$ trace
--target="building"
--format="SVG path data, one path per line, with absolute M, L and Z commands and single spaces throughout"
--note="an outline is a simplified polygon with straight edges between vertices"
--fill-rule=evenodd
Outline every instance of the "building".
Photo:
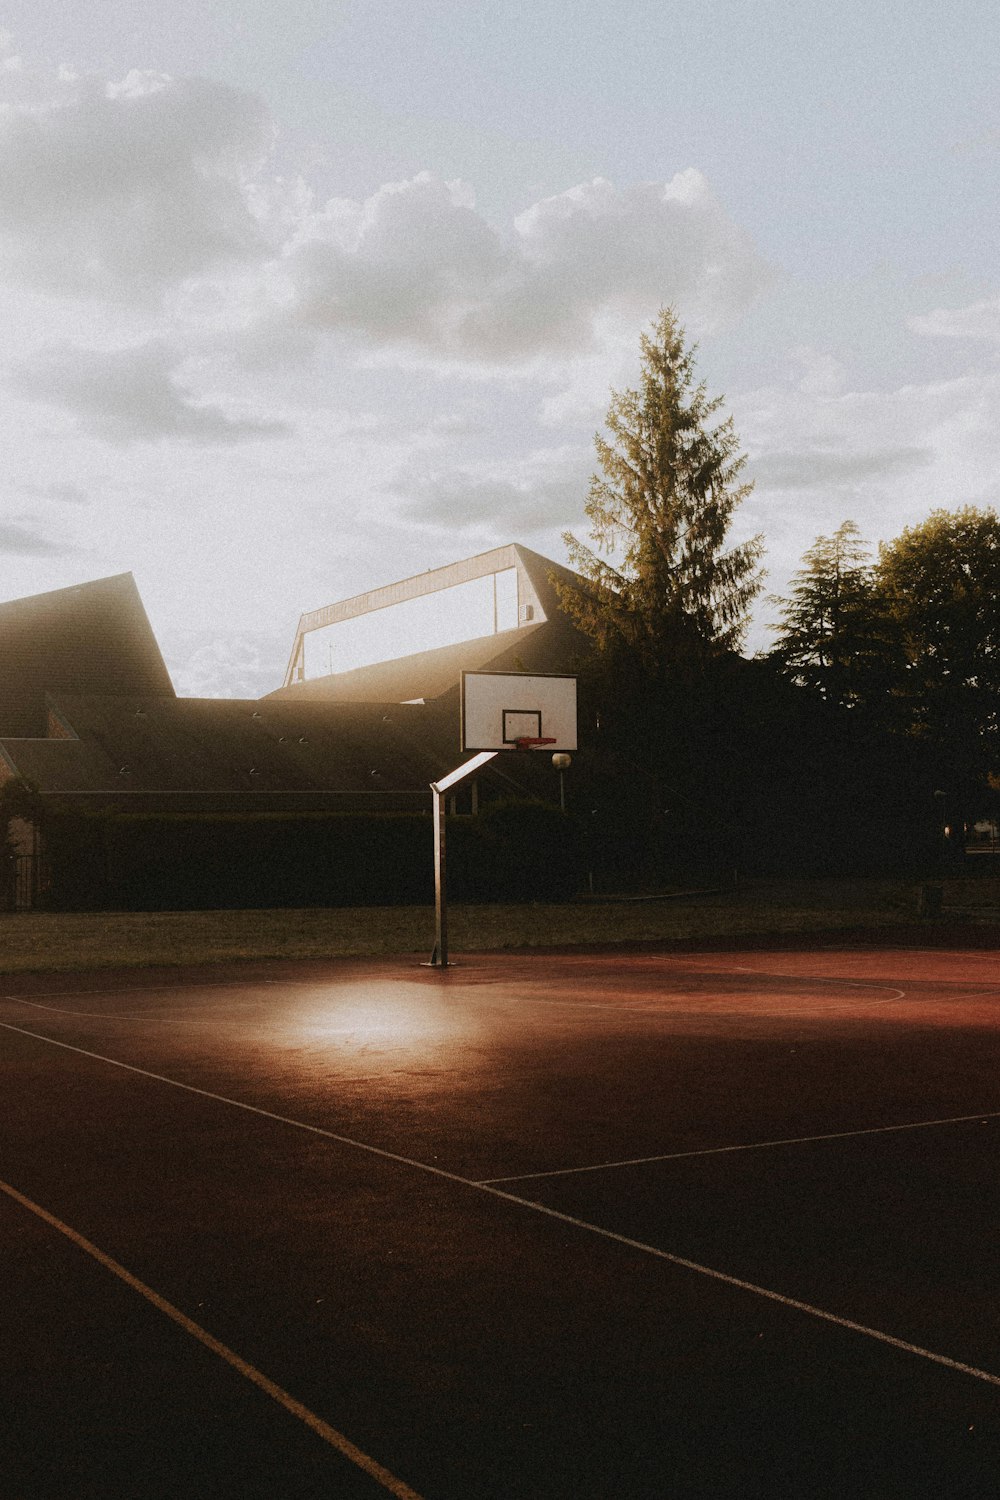
M 571 669 L 585 644 L 558 607 L 552 576 L 574 576 L 521 546 L 511 545 L 312 612 L 300 620 L 284 685 L 260 700 L 178 699 L 130 573 L 0 605 L 0 786 L 15 777 L 32 784 L 53 818 L 117 830 L 101 844 L 103 864 L 126 868 L 121 845 L 126 825 L 134 834 L 142 818 L 163 845 L 167 819 L 182 820 L 191 846 L 208 859 L 208 827 L 220 842 L 224 823 L 257 821 L 270 837 L 280 820 L 430 812 L 430 785 L 459 762 L 459 686 L 462 670 L 551 672 Z M 48 880 L 37 828 L 21 819 L 12 825 L 18 878 L 7 875 L 7 901 L 29 906 Z M 506 763 L 484 773 L 484 779 L 507 792 L 536 790 L 538 768 Z M 337 671 L 324 670 L 357 650 L 361 628 L 371 626 L 367 651 L 383 647 L 387 656 Z M 418 626 L 445 640 L 417 653 L 393 654 L 393 641 L 413 642 Z M 258 857 L 245 842 L 244 863 Z M 48 854 L 53 857 L 57 841 L 50 831 Z
M 47 694 L 140 694 L 173 699 L 174 689 L 131 574 L 125 574 L 0 604 L 0 737 L 22 739 L 46 738 L 55 731 L 48 721 Z M 6 778 L 0 763 L 0 779 Z
M 304 614 L 300 620 L 283 686 L 270 696 L 296 702 L 309 698 L 333 702 L 430 702 L 456 696 L 462 671 L 521 671 L 538 673 L 570 671 L 592 647 L 560 608 L 555 583 L 582 584 L 582 580 L 567 569 L 518 544 L 510 544 Z M 436 638 L 436 643 L 414 654 L 408 644 L 419 634 Z M 358 665 L 339 665 L 353 653 L 363 658 Z

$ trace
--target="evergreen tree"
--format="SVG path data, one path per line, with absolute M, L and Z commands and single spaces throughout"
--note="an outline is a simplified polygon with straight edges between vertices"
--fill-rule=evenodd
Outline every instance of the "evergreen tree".
M 773 627 L 779 639 L 769 655 L 785 674 L 835 707 L 856 707 L 862 704 L 885 709 L 886 693 L 901 665 L 888 609 L 875 585 L 869 550 L 854 522 L 846 519 L 832 537 L 820 536 L 804 556 L 802 569 L 792 577 L 789 597 L 771 596 L 771 602 L 781 607 L 782 624 Z
M 641 381 L 639 390 L 614 391 L 605 422 L 610 436 L 594 438 L 601 474 L 592 477 L 586 507 L 593 548 L 569 533 L 564 536 L 573 566 L 588 582 L 586 589 L 556 583 L 563 608 L 606 656 L 635 665 L 647 679 L 663 678 L 676 668 L 703 668 L 709 661 L 741 646 L 750 606 L 761 586 L 759 563 L 764 547 L 760 536 L 726 549 L 726 538 L 734 513 L 753 487 L 741 478 L 746 461 L 730 418 L 711 425 L 723 398 L 708 398 L 704 384 L 695 382 L 694 356 L 671 309 L 664 309 L 641 342 Z

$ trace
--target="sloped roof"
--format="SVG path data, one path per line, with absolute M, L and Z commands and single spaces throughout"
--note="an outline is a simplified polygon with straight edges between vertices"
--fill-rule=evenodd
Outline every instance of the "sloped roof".
M 45 734 L 46 692 L 89 693 L 108 695 L 140 693 L 172 698 L 175 692 L 131 572 L 0 604 L 0 734 L 21 737 Z
M 60 695 L 49 702 L 68 734 L 65 738 L 35 739 L 0 738 L 0 752 L 8 764 L 46 793 L 243 793 L 367 793 L 426 791 L 430 781 L 452 767 L 458 751 L 451 720 L 431 709 L 405 705 L 294 704 L 235 700 Z
M 549 620 L 562 613 L 554 583 L 559 582 L 579 588 L 586 588 L 586 581 L 572 570 L 545 557 L 519 543 L 514 543 L 512 549 L 524 567 L 538 596 L 543 609 Z

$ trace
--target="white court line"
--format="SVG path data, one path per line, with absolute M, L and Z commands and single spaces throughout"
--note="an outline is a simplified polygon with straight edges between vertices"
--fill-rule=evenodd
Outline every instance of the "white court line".
M 745 964 L 722 968 L 705 966 L 694 966 L 697 972 L 726 974 L 730 973 L 751 974 L 762 977 L 791 980 L 801 980 L 863 988 L 887 989 L 892 988 L 883 981 L 852 980 L 838 976 L 827 976 L 811 974 L 801 974 L 794 971 L 777 970 L 762 970 Z M 907 982 L 911 985 L 942 987 L 957 989 L 962 985 L 976 983 L 975 979 L 957 980 L 934 976 L 917 975 L 908 977 Z M 993 991 L 986 990 L 984 994 L 1000 992 L 1000 986 L 995 986 Z M 897 995 L 909 996 L 910 992 L 896 990 Z M 939 950 L 920 950 L 935 954 Z M 968 957 L 968 954 L 958 953 L 957 957 Z M 902 950 L 908 953 L 918 950 Z
M 616 1001 L 584 1001 L 569 995 L 532 995 L 525 1001 L 510 1001 L 506 1003 L 522 1006 L 560 1006 L 581 1009 L 602 1009 L 623 1016 L 653 1016 L 671 1021 L 679 1008 L 687 1015 L 692 1009 L 708 1018 L 737 1015 L 752 1019 L 770 1019 L 794 1016 L 807 1016 L 861 1006 L 868 1007 L 895 1003 L 908 998 L 908 991 L 876 983 L 849 981 L 820 976 L 763 975 L 762 971 L 726 969 L 712 972 L 729 974 L 746 972 L 764 977 L 784 978 L 797 982 L 836 984 L 851 988 L 888 991 L 884 998 L 835 1001 L 794 1007 L 778 1006 L 763 1011 L 747 1009 L 747 991 L 736 990 L 709 1005 L 704 995 L 667 990 L 657 995 L 635 990 L 629 991 L 629 998 Z
M 120 989 L 110 989 L 106 986 L 46 992 L 48 998 L 80 998 L 90 995 L 100 995 L 112 998 L 162 992 L 186 992 L 204 989 L 233 989 L 243 991 L 261 986 L 279 986 L 287 988 L 321 988 L 333 985 L 339 987 L 343 982 L 341 978 L 290 979 L 256 976 L 251 978 L 238 979 L 187 981 L 181 979 L 168 983 L 131 984 Z M 23 1004 L 35 1003 L 15 994 L 3 994 L 0 999 Z M 348 964 L 352 961 L 347 958 L 341 962 Z M 15 976 L 7 975 L 8 982 Z
M 113 997 L 179 990 L 184 991 L 211 988 L 247 989 L 259 984 L 270 984 L 287 983 L 291 985 L 308 983 L 308 981 L 285 981 L 262 978 L 249 980 L 224 980 L 187 982 L 180 980 L 174 983 L 142 984 L 129 985 L 120 989 L 110 989 L 106 986 L 47 992 L 49 998 L 82 997 L 93 994 Z M 20 1000 L 19 996 L 7 994 L 0 997 L 0 999 L 15 1001 Z
M 931 1127 L 1000 1119 L 1000 1111 L 905 1123 L 891 1126 L 863 1128 L 848 1131 L 804 1136 L 681 1151 L 559 1169 L 553 1169 L 481 1180 L 482 1185 L 590 1173 L 638 1165 L 725 1154 L 749 1152 L 773 1148 L 932 1128 Z
M 860 1335 L 999 1388 L 1000 1376 L 935 1352 L 810 1304 L 564 1213 L 543 1204 L 414 1159 L 194 1086 L 0 1021 L 0 1028 L 70 1051 L 168 1085 L 331 1140 L 378 1157 L 392 1161 L 552 1219 L 758 1297 Z
M 882 1003 L 907 998 L 907 991 L 879 980 L 853 980 L 836 975 L 803 974 L 789 971 L 761 970 L 747 965 L 715 964 L 688 962 L 686 955 L 654 955 L 640 966 L 646 970 L 663 967 L 663 959 L 673 968 L 681 967 L 697 975 L 752 975 L 756 977 L 796 983 L 812 983 L 886 992 L 886 1001 L 875 1001 L 867 1003 Z M 608 1001 L 593 1002 L 575 1002 L 580 1005 L 601 1008 L 626 1009 L 626 1004 L 617 1005 Z M 573 1000 L 556 996 L 546 1002 L 572 1004 Z M 643 991 L 631 991 L 645 998 L 654 999 Z M 936 983 L 932 979 L 918 983 Z M 695 994 L 694 1000 L 703 998 Z
M 110 1012 L 90 1012 L 53 1006 L 13 995 L 0 996 L 0 1001 L 42 1010 L 48 1013 L 75 1019 L 80 1018 L 97 1019 L 108 1022 L 128 1021 L 153 1022 L 164 1024 L 227 1024 L 217 1017 L 206 1017 L 195 1015 L 176 1015 L 134 1014 Z M 245 1011 L 264 1002 L 247 1000 L 238 1008 Z M 243 1024 L 245 1017 L 238 1020 L 229 1024 Z M 134 994 L 142 991 L 130 991 L 122 993 Z
M 243 993 L 258 986 L 280 986 L 288 988 L 318 988 L 332 981 L 304 980 L 295 981 L 266 978 L 259 978 L 247 981 L 204 981 L 190 984 L 184 983 L 132 986 L 122 990 L 93 989 L 49 992 L 49 998 L 80 998 L 92 994 L 117 998 L 163 992 L 182 992 L 210 988 L 233 989 Z M 156 1021 L 167 1023 L 221 1024 L 218 1019 L 187 1016 L 130 1015 L 110 1012 L 89 1012 L 52 1006 L 17 995 L 0 995 L 0 1000 L 73 1018 L 90 1018 L 108 1021 Z M 263 1002 L 246 1000 L 240 1009 L 248 1009 Z M 333 981 L 338 987 L 341 981 Z
M 861 1002 L 867 1005 L 881 1005 L 913 997 L 906 991 L 879 981 L 850 980 L 834 976 L 757 969 L 744 965 L 736 966 L 689 962 L 687 955 L 652 955 L 644 965 L 647 969 L 665 964 L 675 967 L 683 966 L 701 974 L 743 974 L 778 980 L 838 985 L 848 988 L 886 991 L 886 998 Z M 49 992 L 49 998 L 78 998 L 88 994 L 122 996 L 178 990 L 185 991 L 208 988 L 238 989 L 242 991 L 255 986 L 281 985 L 298 988 L 313 988 L 331 982 L 320 980 L 285 980 L 260 977 L 249 981 L 229 980 L 167 983 L 132 986 L 120 991 L 102 989 Z M 545 995 L 531 997 L 530 1003 L 536 1005 L 555 1005 L 608 1010 L 621 1015 L 660 1015 L 665 997 L 636 992 L 632 1001 L 582 1001 L 571 996 Z M 177 1024 L 189 1020 L 209 1024 L 219 1024 L 196 1017 L 137 1016 L 68 1010 L 12 994 L 0 996 L 5 1001 L 69 1016 L 113 1021 L 130 1020 Z M 846 1000 L 832 1004 L 815 1004 L 794 1008 L 785 1007 L 768 1011 L 770 1016 L 789 1017 L 850 1008 L 855 1002 Z M 728 1011 L 715 1005 L 712 1014 L 748 1013 L 735 1000 Z M 999 990 L 985 991 L 959 998 L 988 998 Z M 960 981 L 917 980 L 921 983 L 957 985 Z M 691 997 L 696 1003 L 704 997 Z
M 303 1423 L 326 1443 L 380 1484 L 387 1492 L 401 1500 L 422 1500 L 416 1492 L 257 1369 L 74 1229 L 4 1181 L 0 1181 L 0 1191 L 59 1232 L 157 1309 Z
M 576 1010 L 587 1008 L 607 1010 L 621 1016 L 665 1016 L 664 1004 L 674 1010 L 681 999 L 677 994 L 649 995 L 640 992 L 637 999 L 617 1001 L 583 1001 L 572 996 L 534 995 L 526 1002 L 530 1006 L 568 1006 Z M 2 1001 L 72 1018 L 97 1019 L 110 1022 L 132 1021 L 165 1024 L 243 1024 L 242 1019 L 222 1022 L 215 1018 L 192 1015 L 156 1015 L 82 1011 L 53 1006 L 9 993 L 0 997 Z M 793 1008 L 786 1007 L 770 1008 L 764 1014 L 769 1017 L 810 1016 L 816 1013 L 848 1009 L 858 1004 L 869 1006 L 887 1004 L 906 997 L 906 991 L 893 989 L 885 999 L 812 1004 Z M 714 1016 L 731 1015 L 761 1016 L 760 1012 L 746 1010 L 745 992 L 734 992 L 733 996 L 727 996 L 728 1005 L 713 1004 L 709 1013 Z M 163 990 L 184 990 L 209 986 L 164 985 L 110 993 L 124 996 Z M 863 989 L 884 989 L 888 987 L 874 984 L 828 979 L 823 981 Z M 696 1009 L 705 1010 L 704 996 L 694 995 L 689 997 Z M 246 986 L 217 982 L 217 987 L 245 990 Z M 55 992 L 53 998 L 71 997 L 79 992 Z M 241 1008 L 248 1009 L 263 1002 L 246 1001 Z M 312 988 L 314 982 L 300 981 L 298 986 Z M 502 1001 L 507 1004 L 523 1007 L 523 1001 Z M 261 984 L 278 984 L 282 981 L 264 980 Z M 808 982 L 816 982 L 815 976 L 808 976 Z M 109 993 L 104 991 L 89 991 L 80 993 Z M 761 972 L 724 970 L 719 972 Z M 799 979 L 803 976 L 779 976 Z
M 788 973 L 781 971 L 763 971 L 747 966 L 735 966 L 721 971 L 705 971 L 748 975 L 769 980 L 776 979 L 799 983 L 835 985 L 845 988 L 873 990 L 885 992 L 886 998 L 882 1000 L 871 1000 L 862 1003 L 870 1005 L 887 1003 L 908 998 L 908 991 L 878 981 L 854 981 L 837 976 Z M 810 1007 L 810 1010 L 840 1009 L 853 1002 L 845 1001 L 841 1004 Z
M 15 996 L 3 996 L 2 999 L 9 1003 L 42 1010 L 48 1013 L 73 1018 L 86 1018 L 112 1022 L 123 1021 L 155 1021 L 163 1023 L 176 1023 L 180 1020 L 187 1024 L 220 1024 L 217 1018 L 197 1017 L 175 1017 L 167 1016 L 103 1012 L 88 1012 L 57 1007 Z M 252 1002 L 246 1002 L 247 1008 Z
M 967 1000 L 992 999 L 1000 999 L 1000 986 L 993 986 L 992 988 L 974 991 L 970 993 L 957 993 L 946 996 L 936 996 L 928 997 L 928 1003 L 935 1003 L 945 1000 L 949 1002 L 963 1002 Z M 959 982 L 951 981 L 950 984 L 954 987 Z

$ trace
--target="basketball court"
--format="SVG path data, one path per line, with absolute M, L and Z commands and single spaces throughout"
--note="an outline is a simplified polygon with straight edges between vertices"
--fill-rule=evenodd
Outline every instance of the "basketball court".
M 421 1496 L 425 1500 L 837 1496 L 995 1496 L 1000 1470 L 1000 1338 L 995 1289 L 1000 1200 L 1000 983 L 995 950 L 829 947 L 734 951 L 460 955 L 457 966 L 429 969 L 419 958 L 10 978 L 0 983 L 0 1177 L 6 1296 L 0 1302 L 5 1496 Z

